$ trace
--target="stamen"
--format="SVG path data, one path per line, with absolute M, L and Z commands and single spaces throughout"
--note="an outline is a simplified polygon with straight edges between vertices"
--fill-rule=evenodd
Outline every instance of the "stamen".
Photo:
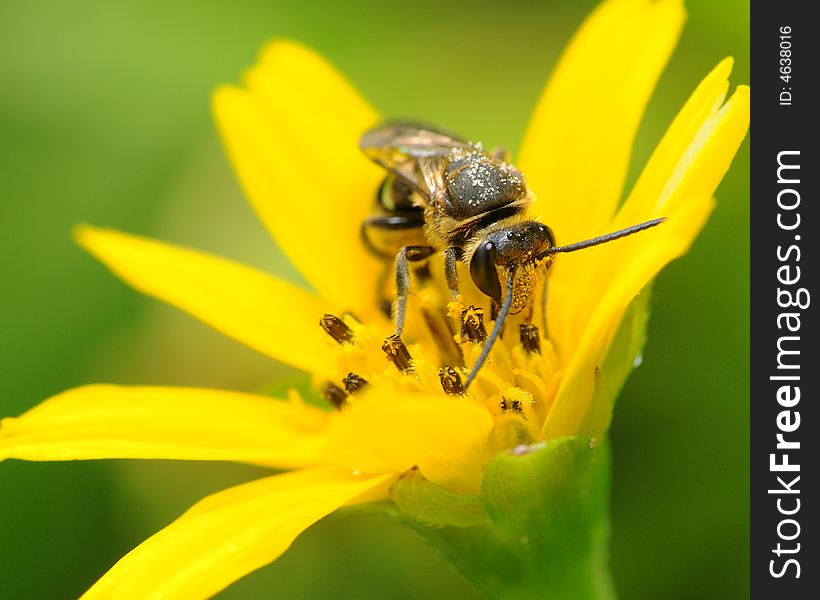
M 515 399 L 509 400 L 505 397 L 502 396 L 500 403 L 500 407 L 503 412 L 510 410 L 515 413 L 522 414 L 523 410 L 522 404 L 520 399 Z
M 487 332 L 483 320 L 484 313 L 482 309 L 472 305 L 462 312 L 462 330 L 461 335 L 462 341 L 468 339 L 472 342 L 484 343 L 487 338 Z
M 490 308 L 491 310 L 490 320 L 494 322 L 497 320 L 500 311 L 501 305 L 496 299 L 492 299 Z
M 425 322 L 437 347 L 440 357 L 441 363 L 446 364 L 452 364 L 458 366 L 464 366 L 464 361 L 463 354 L 460 346 L 455 342 L 452 319 L 448 318 L 442 309 L 436 313 L 426 308 L 422 308 L 421 311 Z
M 332 383 L 327 383 L 323 391 L 323 397 L 337 409 L 341 409 L 347 398 L 347 393 L 339 387 Z
M 445 392 L 450 395 L 457 395 L 462 394 L 464 390 L 460 374 L 451 366 L 447 366 L 439 370 L 439 375 L 442 387 Z
M 520 324 L 520 341 L 525 351 L 529 353 L 540 353 L 540 338 L 538 328 L 537 326 L 530 324 Z
M 365 387 L 369 383 L 364 378 L 356 374 L 351 372 L 343 379 L 343 383 L 348 394 L 353 394 L 359 391 Z
M 400 372 L 408 372 L 412 370 L 411 360 L 411 356 L 404 343 L 399 335 L 394 334 L 388 337 L 382 346 L 382 350 L 384 351 L 388 358 Z
M 343 343 L 350 342 L 353 338 L 353 331 L 339 318 L 331 314 L 326 314 L 320 319 L 319 324 L 325 332 L 329 334 L 335 341 L 341 344 Z

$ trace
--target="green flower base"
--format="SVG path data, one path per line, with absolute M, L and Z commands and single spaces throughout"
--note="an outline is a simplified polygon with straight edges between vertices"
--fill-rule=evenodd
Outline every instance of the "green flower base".
M 488 464 L 479 496 L 454 494 L 428 481 L 417 471 L 410 471 L 392 486 L 390 495 L 398 508 L 400 517 L 424 537 L 441 556 L 450 562 L 487 598 L 508 599 L 593 600 L 615 598 L 608 569 L 610 461 L 608 444 L 575 437 L 566 437 L 496 455 Z

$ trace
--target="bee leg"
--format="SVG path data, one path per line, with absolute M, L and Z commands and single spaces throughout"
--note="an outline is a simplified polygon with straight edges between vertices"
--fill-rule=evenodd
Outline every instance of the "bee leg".
M 410 290 L 410 275 L 409 262 L 419 262 L 427 259 L 435 252 L 434 248 L 427 246 L 405 246 L 397 253 L 395 265 L 397 297 L 395 315 L 395 320 L 396 324 L 395 335 L 401 337 L 405 325 L 407 300 Z
M 371 255 L 384 261 L 393 261 L 396 256 L 396 251 L 391 242 L 393 236 L 400 235 L 416 230 L 420 231 L 424 224 L 423 215 L 420 211 L 405 211 L 371 216 L 363 221 L 360 228 L 360 237 L 366 249 Z M 386 290 L 388 280 L 390 276 L 390 268 L 386 267 L 379 277 L 376 289 L 376 301 L 378 306 L 387 317 L 391 319 L 392 311 L 392 303 Z
M 514 284 L 515 271 L 511 268 L 507 280 L 507 289 L 492 330 L 476 362 L 473 366 L 468 376 L 464 385 L 464 389 L 468 388 L 485 362 L 497 338 L 499 338 L 504 326 L 512 304 Z
M 463 254 L 461 248 L 453 246 L 447 249 L 444 254 L 445 277 L 448 288 L 450 291 L 452 300 L 456 302 L 459 292 L 459 282 L 457 268 L 457 264 Z

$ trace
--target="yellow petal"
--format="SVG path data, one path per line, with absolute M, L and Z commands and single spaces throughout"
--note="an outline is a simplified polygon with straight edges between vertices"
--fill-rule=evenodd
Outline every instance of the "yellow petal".
M 273 561 L 286 551 L 296 537 L 314 523 L 339 507 L 381 487 L 386 498 L 386 487 L 395 476 L 357 477 L 333 468 L 317 468 L 270 477 L 225 490 L 203 500 L 174 522 L 147 540 L 123 558 L 86 593 L 82 598 L 142 598 L 191 600 L 210 597 L 245 575 Z
M 653 218 L 672 214 L 693 198 L 711 197 L 715 191 L 749 128 L 749 88 L 741 85 L 727 103 L 723 104 L 731 61 L 726 59 L 701 84 L 678 115 L 651 158 L 634 189 L 613 222 L 606 230 L 613 231 Z M 630 263 L 631 256 L 645 252 L 645 248 L 654 232 L 644 232 L 624 239 L 558 258 L 550 280 L 550 303 L 548 310 L 551 335 L 562 356 L 569 356 L 574 350 L 591 312 L 610 283 L 620 278 Z M 665 222 L 656 229 L 661 232 L 669 228 Z
M 332 343 L 317 324 L 324 313 L 336 311 L 312 294 L 293 285 L 256 270 L 222 258 L 156 241 L 111 230 L 82 226 L 76 230 L 76 240 L 127 283 L 140 291 L 180 308 L 225 334 L 268 356 L 306 371 L 332 374 Z
M 359 235 L 361 223 L 371 210 L 376 191 L 384 172 L 365 158 L 357 146 L 362 133 L 377 122 L 378 116 L 346 81 L 321 57 L 304 47 L 291 42 L 277 41 L 265 48 L 259 63 L 246 76 L 247 90 L 227 86 L 217 90 L 213 102 L 214 112 L 223 140 L 246 195 L 261 218 L 290 259 L 321 296 L 346 309 L 360 311 L 367 307 L 375 308 L 373 284 L 378 264 L 365 250 Z
M 630 195 L 618 213 L 612 227 L 617 228 L 625 227 L 675 209 L 675 203 L 683 201 L 691 195 L 711 195 L 724 175 L 748 129 L 750 108 L 749 90 L 748 86 L 739 86 L 735 94 L 724 105 L 733 59 L 726 58 L 700 83 L 672 123 L 647 164 Z
M 748 130 L 750 115 L 749 87 L 740 85 L 730 99 L 724 104 L 725 91 L 728 84 L 725 79 L 731 66 L 729 59 L 723 62 L 704 81 L 676 119 L 652 156 L 636 186 L 609 229 L 615 230 L 656 217 L 673 214 L 692 199 L 712 196 L 729 167 Z M 582 261 L 597 261 L 598 269 L 578 268 L 579 275 L 589 273 L 591 280 L 598 281 L 600 287 L 604 287 L 609 279 L 618 278 L 630 255 L 643 252 L 648 238 L 637 235 L 614 244 L 602 245 L 599 252 L 583 256 Z
M 665 214 L 670 218 L 659 227 L 624 240 L 592 249 L 577 257 L 571 270 L 569 260 L 556 271 L 551 282 L 551 295 L 550 322 L 558 329 L 559 347 L 568 367 L 556 400 L 544 426 L 543 436 L 550 437 L 579 432 L 584 435 L 602 435 L 609 423 L 611 407 L 597 408 L 590 413 L 589 404 L 595 384 L 595 369 L 601 365 L 628 303 L 645 287 L 665 264 L 685 251 L 702 227 L 712 207 L 711 197 L 730 164 L 747 131 L 749 122 L 749 89 L 741 85 L 727 103 L 723 103 L 731 61 L 723 61 L 702 83 L 676 119 L 651 159 L 634 190 L 612 227 L 616 229 L 637 222 Z M 587 421 L 588 414 L 595 414 L 595 420 Z
M 476 493 L 479 489 L 482 466 L 485 462 L 483 452 L 493 423 L 487 409 L 466 397 L 454 397 L 436 394 L 398 392 L 371 384 L 369 392 L 352 400 L 339 419 L 335 420 L 328 429 L 326 446 L 320 453 L 323 461 L 361 471 L 375 473 L 386 472 L 401 473 L 417 465 L 427 479 L 450 490 L 465 493 Z
M 685 16 L 680 0 L 607 0 L 588 17 L 567 48 L 538 104 L 526 134 L 518 163 L 538 198 L 534 212 L 556 232 L 559 243 L 571 243 L 601 232 L 610 221 L 620 198 L 635 133 L 647 102 L 659 76 L 676 44 Z
M 130 387 L 111 385 L 90 385 L 63 392 L 18 417 L 0 420 L 0 459 L 13 458 L 38 461 L 113 458 L 175 459 L 188 460 L 224 460 L 287 468 L 301 467 L 315 463 L 315 449 L 330 414 L 295 401 L 286 402 L 249 394 L 205 389 L 158 387 Z
M 592 412 L 596 418 L 591 421 L 587 420 L 598 370 L 602 364 L 629 302 L 649 283 L 666 264 L 686 251 L 703 226 L 715 202 L 710 197 L 692 198 L 660 227 L 645 233 L 648 239 L 642 251 L 634 254 L 600 299 L 593 313 L 587 317 L 588 323 L 577 349 L 570 357 L 555 400 L 542 429 L 542 439 L 550 439 L 566 435 L 577 435 L 600 438 L 608 428 L 612 407 L 598 407 Z

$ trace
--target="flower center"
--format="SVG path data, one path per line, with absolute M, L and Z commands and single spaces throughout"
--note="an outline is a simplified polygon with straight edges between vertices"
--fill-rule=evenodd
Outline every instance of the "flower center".
M 393 325 L 380 318 L 366 324 L 350 314 L 322 316 L 318 323 L 336 343 L 336 371 L 342 384 L 325 382 L 324 397 L 339 410 L 360 401 L 391 402 L 401 392 L 430 395 L 448 394 L 485 407 L 495 421 L 487 451 L 493 453 L 536 441 L 555 395 L 559 375 L 558 360 L 552 344 L 527 317 L 519 315 L 510 317 L 505 325 L 505 333 L 494 345 L 488 359 L 468 389 L 464 385 L 470 366 L 475 363 L 487 339 L 486 313 L 492 315 L 494 307 L 463 306 L 463 298 L 446 304 L 441 301 L 442 296 L 435 288 L 425 287 L 416 293 L 409 304 L 406 329 L 403 336 L 385 335 Z

